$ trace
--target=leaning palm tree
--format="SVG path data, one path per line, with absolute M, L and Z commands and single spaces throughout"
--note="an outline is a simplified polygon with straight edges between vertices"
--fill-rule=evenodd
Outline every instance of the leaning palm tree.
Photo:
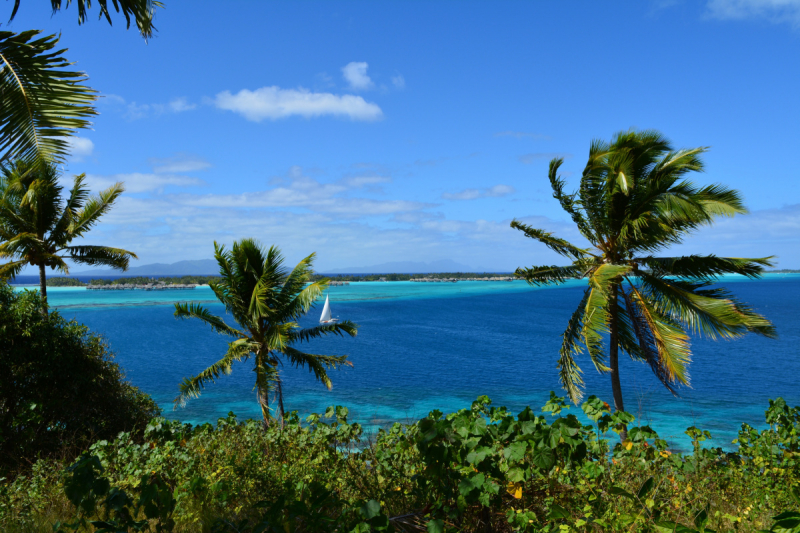
M 693 230 L 712 223 L 716 217 L 747 213 L 738 192 L 717 184 L 699 186 L 683 178 L 687 173 L 703 171 L 702 155 L 706 148 L 675 150 L 658 131 L 628 131 L 617 134 L 611 143 L 594 140 L 576 193 L 564 193 L 565 182 L 557 173 L 564 160 L 557 158 L 550 161 L 549 178 L 554 195 L 590 245 L 587 249 L 515 220 L 510 225 L 573 262 L 568 266 L 543 266 L 517 269 L 515 274 L 534 285 L 558 284 L 573 278 L 588 278 L 588 286 L 564 333 L 558 365 L 561 384 L 576 404 L 582 396 L 583 380 L 575 358 L 585 349 L 598 372 L 610 373 L 615 410 L 624 410 L 619 367 L 620 349 L 633 359 L 647 363 L 661 383 L 674 395 L 678 386 L 689 384 L 690 332 L 711 338 L 734 339 L 751 332 L 774 338 L 774 325 L 722 288 L 710 286 L 723 274 L 734 273 L 757 279 L 772 258 L 725 258 L 712 255 L 692 255 L 676 257 L 656 257 L 652 254 L 682 242 Z M 607 359 L 603 342 L 608 339 Z
M 40 287 L 44 314 L 47 314 L 46 268 L 56 269 L 65 274 L 69 273 L 67 259 L 75 263 L 93 266 L 107 266 L 127 271 L 130 258 L 136 258 L 135 254 L 123 249 L 92 245 L 73 245 L 72 241 L 85 236 L 104 214 L 108 212 L 115 201 L 124 190 L 123 183 L 118 183 L 92 197 L 85 185 L 85 175 L 76 176 L 67 198 L 62 197 L 63 188 L 59 183 L 59 174 L 55 165 L 19 160 L 13 164 L 0 167 L 0 258 L 8 258 L 10 262 L 0 265 L 0 279 L 14 278 L 27 264 L 39 269 Z
M 306 367 L 329 389 L 333 386 L 326 370 L 351 365 L 346 356 L 337 356 L 310 354 L 297 349 L 294 345 L 330 334 L 356 336 L 358 325 L 348 321 L 302 329 L 297 321 L 306 314 L 328 285 L 327 278 L 310 283 L 314 254 L 309 255 L 290 271 L 283 266 L 284 261 L 277 246 L 264 249 L 256 240 L 245 239 L 234 243 L 230 251 L 215 242 L 215 259 L 219 265 L 221 280 L 209 282 L 212 289 L 240 329 L 228 325 L 223 319 L 210 313 L 204 306 L 194 303 L 175 304 L 175 316 L 182 319 L 198 318 L 219 333 L 233 337 L 223 358 L 192 378 L 184 379 L 180 386 L 180 393 L 175 401 L 176 405 L 184 405 L 188 399 L 197 397 L 208 382 L 213 382 L 222 374 L 231 374 L 233 363 L 253 358 L 256 381 L 255 386 L 264 424 L 268 425 L 272 419 L 269 406 L 270 394 L 274 394 L 281 424 L 285 415 L 280 368 L 285 362 L 297 367 Z

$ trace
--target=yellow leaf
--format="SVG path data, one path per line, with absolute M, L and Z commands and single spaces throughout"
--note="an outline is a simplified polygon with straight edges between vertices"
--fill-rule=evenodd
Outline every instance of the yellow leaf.
M 517 483 L 509 482 L 506 489 L 508 493 L 516 499 L 522 499 L 522 483 Z
M 628 440 L 627 440 L 622 443 L 623 447 L 627 450 L 631 450 L 633 445 L 632 441 Z

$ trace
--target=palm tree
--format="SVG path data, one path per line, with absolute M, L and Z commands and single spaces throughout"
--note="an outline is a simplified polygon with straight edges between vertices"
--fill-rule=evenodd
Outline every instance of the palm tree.
M 59 35 L 41 37 L 39 29 L 17 33 L 0 30 L 0 165 L 19 159 L 34 161 L 63 163 L 69 151 L 69 138 L 76 130 L 89 127 L 89 118 L 97 114 L 92 105 L 98 94 L 83 83 L 88 79 L 85 73 L 69 70 L 73 64 L 64 57 L 65 49 L 58 49 Z M 144 39 L 151 37 L 154 31 L 153 20 L 156 8 L 164 6 L 158 0 L 112 0 L 114 9 L 123 14 L 129 27 L 133 18 Z M 76 0 L 79 23 L 85 22 L 92 0 Z M 100 17 L 112 22 L 107 0 L 98 0 Z M 62 8 L 63 0 L 49 0 L 54 13 Z M 13 20 L 22 0 L 15 0 L 10 19 Z
M 182 382 L 176 404 L 184 405 L 189 398 L 197 397 L 208 382 L 213 382 L 222 374 L 231 374 L 233 363 L 253 357 L 258 397 L 265 426 L 271 420 L 269 398 L 271 391 L 276 396 L 281 424 L 285 415 L 282 384 L 279 367 L 286 363 L 299 367 L 308 367 L 315 377 L 330 389 L 332 385 L 326 370 L 351 365 L 346 356 L 335 356 L 311 354 L 299 350 L 292 345 L 330 334 L 356 336 L 358 325 L 349 321 L 306 328 L 298 326 L 298 320 L 306 314 L 328 285 L 327 278 L 309 284 L 315 254 L 310 255 L 301 261 L 290 271 L 283 267 L 283 259 L 278 248 L 273 246 L 266 250 L 254 239 L 245 239 L 234 243 L 230 251 L 215 242 L 215 259 L 219 265 L 221 279 L 210 283 L 211 288 L 241 329 L 229 326 L 223 319 L 210 313 L 204 306 L 194 303 L 176 304 L 175 316 L 181 319 L 193 317 L 201 320 L 217 332 L 234 337 L 224 357 L 197 375 Z
M 515 220 L 510 225 L 574 262 L 568 266 L 543 266 L 517 269 L 515 274 L 534 285 L 558 284 L 572 278 L 588 278 L 588 286 L 564 333 L 558 364 L 560 381 L 574 403 L 582 397 L 583 381 L 575 357 L 585 349 L 598 372 L 610 373 L 615 410 L 624 410 L 618 360 L 620 348 L 634 360 L 647 363 L 661 383 L 674 394 L 678 385 L 689 385 L 688 367 L 691 359 L 689 333 L 716 339 L 735 339 L 751 331 L 771 338 L 776 336 L 774 325 L 722 288 L 710 286 L 723 274 L 734 273 L 757 279 L 772 258 L 725 258 L 712 255 L 692 255 L 676 257 L 653 257 L 654 253 L 680 243 L 690 232 L 723 216 L 747 213 L 738 192 L 717 184 L 699 186 L 683 178 L 687 173 L 703 171 L 701 156 L 707 148 L 675 150 L 658 131 L 630 131 L 618 133 L 611 143 L 594 140 L 577 192 L 565 194 L 565 182 L 557 173 L 564 159 L 557 158 L 550 161 L 549 178 L 554 196 L 592 246 L 584 248 Z M 609 341 L 608 360 L 604 348 L 605 334 Z
M 63 188 L 58 182 L 59 174 L 55 165 L 20 160 L 11 165 L 5 165 L 0 168 L 0 258 L 11 258 L 10 262 L 0 266 L 0 279 L 14 278 L 26 265 L 36 266 L 39 270 L 40 284 L 43 306 L 43 313 L 47 315 L 46 266 L 68 274 L 69 268 L 64 259 L 81 264 L 93 266 L 107 266 L 127 271 L 130 258 L 136 258 L 136 254 L 122 249 L 92 245 L 71 245 L 72 241 L 85 235 L 112 206 L 124 189 L 123 183 L 118 183 L 91 198 L 86 187 L 84 175 L 75 176 L 73 185 L 66 199 L 62 196 Z
M 156 7 L 163 7 L 163 3 L 157 0 L 112 0 L 115 12 L 122 12 L 126 20 L 127 25 L 130 29 L 131 18 L 133 18 L 143 38 L 151 38 L 154 31 L 153 20 Z M 79 24 L 83 24 L 87 17 L 87 9 L 91 8 L 91 0 L 76 0 L 79 19 Z M 113 24 L 108 6 L 108 0 L 96 0 L 100 7 L 100 18 L 105 18 L 109 24 Z M 49 0 L 54 14 L 62 8 L 63 0 Z M 9 22 L 13 21 L 21 4 L 21 0 L 15 0 Z M 67 8 L 72 0 L 66 0 Z

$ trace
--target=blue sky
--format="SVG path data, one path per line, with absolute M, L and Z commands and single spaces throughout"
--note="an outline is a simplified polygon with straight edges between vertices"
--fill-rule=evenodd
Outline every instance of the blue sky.
M 514 217 L 578 241 L 577 232 L 551 196 L 545 172 L 550 158 L 563 155 L 572 186 L 584 164 L 590 141 L 630 128 L 658 128 L 679 147 L 711 146 L 700 182 L 720 182 L 742 191 L 751 213 L 700 231 L 673 253 L 711 253 L 728 256 L 778 256 L 779 268 L 800 268 L 800 172 L 795 162 L 800 150 L 800 0 L 738 0 L 599 2 L 183 2 L 168 0 L 156 16 L 157 36 L 147 43 L 118 16 L 113 27 L 96 19 L 96 6 L 85 26 L 78 26 L 75 6 L 51 17 L 47 2 L 26 1 L 8 29 L 59 32 L 68 55 L 102 95 L 92 130 L 81 132 L 65 174 L 86 173 L 95 189 L 123 180 L 129 190 L 88 240 L 129 249 L 140 255 L 137 264 L 211 258 L 213 240 L 228 243 L 247 236 L 280 246 L 292 262 L 315 250 L 318 270 L 372 265 L 390 261 L 454 260 L 477 269 L 511 270 L 516 267 L 564 262 L 508 226 Z

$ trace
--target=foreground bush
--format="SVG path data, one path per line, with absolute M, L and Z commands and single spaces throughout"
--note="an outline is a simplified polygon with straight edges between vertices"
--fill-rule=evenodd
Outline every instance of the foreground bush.
M 114 362 L 105 342 L 76 321 L 66 321 L 54 310 L 47 318 L 41 314 L 41 301 L 37 292 L 27 291 L 16 293 L 6 284 L 0 282 L 0 476 L 26 469 L 40 457 L 55 456 L 73 458 L 97 439 L 113 438 L 122 431 L 141 431 L 152 417 L 159 414 L 158 406 L 148 396 L 126 382 L 119 366 Z
M 800 478 L 800 411 L 776 399 L 767 412 L 768 428 L 760 432 L 744 424 L 740 433 L 737 453 L 701 448 L 709 433 L 691 427 L 687 432 L 696 445 L 693 454 L 672 453 L 649 427 L 630 427 L 634 418 L 626 413 L 609 414 L 608 406 L 593 396 L 581 407 L 594 425 L 583 425 L 573 414 L 564 415 L 565 403 L 554 396 L 540 415 L 528 409 L 514 416 L 481 397 L 470 408 L 446 416 L 436 411 L 413 425 L 396 425 L 366 441 L 358 424 L 349 424 L 344 407 L 329 408 L 325 416 L 311 415 L 303 425 L 294 414 L 283 429 L 274 425 L 266 430 L 256 421 L 239 422 L 232 416 L 197 428 L 156 418 L 148 427 L 142 444 L 125 432 L 112 441 L 97 441 L 80 460 L 68 468 L 54 461 L 38 463 L 30 477 L 20 478 L 0 488 L 0 529 L 7 531 L 54 531 L 104 531 L 324 532 L 411 531 L 759 531 L 797 531 L 800 519 L 797 489 Z M 628 440 L 619 443 L 614 434 L 628 424 Z

